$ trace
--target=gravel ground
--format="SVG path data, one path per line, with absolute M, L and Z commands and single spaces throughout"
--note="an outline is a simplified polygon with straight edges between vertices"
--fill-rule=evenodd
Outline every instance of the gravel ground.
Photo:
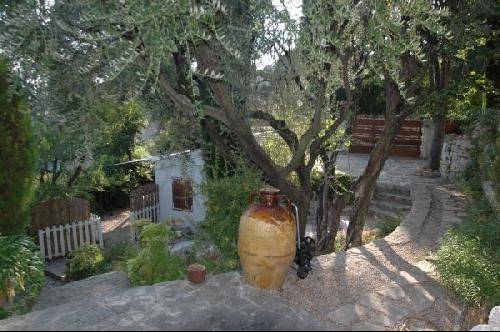
M 130 221 L 129 219 L 130 211 L 129 207 L 124 209 L 121 209 L 113 211 L 112 214 L 113 215 L 102 217 L 102 220 L 104 229 L 104 233 L 106 233 L 122 228 L 129 226 Z
M 109 248 L 117 244 L 127 242 L 130 240 L 130 222 L 129 217 L 130 213 L 130 209 L 121 209 L 119 210 L 115 210 L 111 216 L 107 216 L 102 218 L 104 231 L 103 235 L 105 244 L 105 248 Z
M 426 259 L 434 248 L 444 230 L 441 222 L 443 203 L 439 199 L 439 195 L 432 192 L 433 201 L 420 223 L 416 232 L 417 237 L 411 241 L 399 241 L 401 231 L 388 239 L 378 239 L 369 244 L 343 252 L 315 257 L 313 261 L 313 271 L 305 280 L 299 280 L 293 271 L 289 274 L 282 290 L 279 294 L 293 305 L 307 310 L 319 319 L 342 324 L 347 330 L 353 330 L 361 327 L 370 330 L 406 330 L 423 329 L 440 330 L 459 330 L 463 309 L 459 302 L 436 282 L 437 276 Z M 461 206 L 451 200 L 447 200 L 445 208 Z

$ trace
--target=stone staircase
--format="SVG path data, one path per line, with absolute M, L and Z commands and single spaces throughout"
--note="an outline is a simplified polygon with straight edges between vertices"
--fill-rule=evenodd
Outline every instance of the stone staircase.
M 463 310 L 462 304 L 450 293 L 441 287 L 437 281 L 437 275 L 429 260 L 429 254 L 436 249 L 446 231 L 462 222 L 465 214 L 465 197 L 450 185 L 438 185 L 414 184 L 411 188 L 411 207 L 401 223 L 392 234 L 382 239 L 378 239 L 366 245 L 353 248 L 347 251 L 315 257 L 312 262 L 313 270 L 306 280 L 297 280 L 289 277 L 283 288 L 282 296 L 295 305 L 305 308 L 321 320 L 335 324 L 342 330 L 460 330 Z M 402 201 L 408 196 L 408 191 L 394 187 L 379 187 L 376 196 Z
M 381 219 L 388 217 L 403 217 L 410 211 L 412 203 L 411 197 L 410 188 L 404 186 L 400 186 L 389 184 L 377 184 L 373 197 L 370 204 L 369 210 L 372 214 Z

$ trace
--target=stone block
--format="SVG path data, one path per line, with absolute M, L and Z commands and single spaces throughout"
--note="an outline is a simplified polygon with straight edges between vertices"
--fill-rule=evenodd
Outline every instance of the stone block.
M 170 248 L 170 254 L 181 257 L 187 257 L 194 249 L 194 245 L 195 245 L 194 241 L 188 240 L 186 241 L 182 241 L 175 244 Z
M 477 325 L 473 327 L 470 331 L 492 331 L 490 326 L 488 325 L 483 324 L 481 325 Z
M 356 304 L 349 304 L 341 307 L 333 312 L 328 318 L 335 323 L 339 323 L 345 326 L 349 326 L 366 318 L 370 314 L 371 310 L 363 306 Z
M 489 316 L 489 325 L 490 325 L 500 330 L 500 306 L 497 306 L 491 309 Z

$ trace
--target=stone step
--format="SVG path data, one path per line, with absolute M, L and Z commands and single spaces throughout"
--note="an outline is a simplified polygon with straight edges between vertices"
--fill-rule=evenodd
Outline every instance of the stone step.
M 370 204 L 371 207 L 375 207 L 381 210 L 385 210 L 388 212 L 394 212 L 395 214 L 399 213 L 404 214 L 410 211 L 411 210 L 411 206 L 404 204 L 398 203 L 394 201 L 386 201 L 372 200 Z
M 410 206 L 412 205 L 412 201 L 410 196 L 391 193 L 380 191 L 375 191 L 373 199 L 379 201 L 385 201 L 394 202 L 405 205 Z
M 380 193 L 393 194 L 405 196 L 411 197 L 411 188 L 407 186 L 402 186 L 394 184 L 386 183 L 378 183 L 375 189 L 375 193 L 381 192 Z
M 398 213 L 396 212 L 378 208 L 379 207 L 371 206 L 370 205 L 369 211 L 379 218 L 393 218 L 398 216 Z

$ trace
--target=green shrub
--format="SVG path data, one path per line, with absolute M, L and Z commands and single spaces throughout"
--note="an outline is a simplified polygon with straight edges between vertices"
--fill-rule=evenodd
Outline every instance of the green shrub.
M 67 266 L 66 275 L 70 280 L 80 280 L 88 277 L 106 272 L 108 269 L 102 250 L 97 245 L 91 244 L 87 244 L 72 252 Z
M 470 215 L 469 219 L 457 229 L 449 232 L 441 245 L 434 262 L 443 284 L 457 293 L 463 300 L 472 305 L 500 305 L 500 249 L 498 245 L 500 238 L 500 224 L 486 202 L 482 200 L 473 204 L 469 209 Z
M 206 181 L 202 186 L 202 191 L 207 198 L 206 206 L 207 210 L 206 218 L 201 226 L 208 239 L 214 243 L 221 252 L 222 256 L 221 260 L 223 268 L 218 271 L 237 269 L 238 264 L 237 247 L 237 242 L 240 217 L 249 204 L 248 199 L 251 193 L 257 190 L 262 186 L 261 177 L 261 173 L 254 169 L 250 168 L 244 169 L 240 168 L 234 175 L 222 178 L 216 178 Z
M 377 226 L 379 232 L 378 236 L 380 237 L 384 237 L 390 234 L 391 233 L 401 224 L 402 218 L 401 216 L 386 216 L 386 217 L 380 220 Z
M 153 222 L 149 219 L 139 219 L 130 224 L 134 235 L 135 239 L 139 241 L 141 236 L 142 229 L 147 225 L 151 224 Z
M 170 255 L 167 248 L 169 241 L 174 235 L 170 228 L 164 224 L 148 224 L 143 227 L 141 234 L 141 249 L 136 257 L 127 261 L 127 270 L 130 281 L 133 286 L 142 285 L 150 285 L 165 281 L 180 279 L 185 276 L 185 265 L 181 258 Z
M 105 259 L 107 263 L 113 270 L 118 271 L 126 271 L 126 262 L 131 259 L 137 256 L 138 250 L 136 246 L 127 242 L 122 242 L 124 243 L 119 243 L 106 250 L 104 254 L 105 255 Z
M 35 167 L 35 156 L 33 138 L 29 110 L 19 89 L 15 88 L 14 80 L 10 76 L 7 62 L 0 57 L 0 133 L 0 150 L 2 154 L 0 161 L 0 235 L 20 235 L 25 234 L 28 223 L 28 212 L 33 186 L 33 178 Z
M 349 191 L 353 181 L 354 181 L 354 177 L 344 172 L 336 171 L 335 173 L 335 177 L 332 177 L 330 182 L 331 190 L 336 193 L 341 195 L 345 194 L 349 194 L 348 204 L 352 201 L 353 197 L 353 193 Z M 325 174 L 314 169 L 311 174 L 311 184 L 313 192 L 319 196 L 322 183 L 323 183 Z
M 470 161 L 464 173 L 463 177 L 472 191 L 476 194 L 482 192 L 482 185 L 484 181 L 491 181 L 496 194 L 500 193 L 500 186 L 497 181 L 500 173 L 500 158 L 499 160 L 500 136 L 498 130 L 500 122 L 500 116 L 498 111 L 493 109 L 486 109 L 481 112 L 478 122 L 474 125 L 479 125 L 481 129 L 478 136 L 474 138 L 470 151 Z
M 0 237 L 0 298 L 4 298 L 8 303 L 17 298 L 13 306 L 9 305 L 3 308 L 0 305 L 0 317 L 6 318 L 10 313 L 15 312 L 23 313 L 32 305 L 38 296 L 44 284 L 44 266 L 39 249 L 30 238 L 23 236 L 9 236 L 5 237 Z

